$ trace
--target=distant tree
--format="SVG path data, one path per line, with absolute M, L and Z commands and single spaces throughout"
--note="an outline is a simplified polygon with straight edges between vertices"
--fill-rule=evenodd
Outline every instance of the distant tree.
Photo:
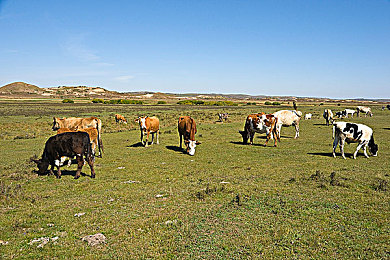
M 73 103 L 75 102 L 71 99 L 64 99 L 63 98 L 62 103 Z

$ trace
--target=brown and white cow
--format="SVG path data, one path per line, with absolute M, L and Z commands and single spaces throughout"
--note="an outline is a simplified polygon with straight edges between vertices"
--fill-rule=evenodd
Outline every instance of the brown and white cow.
M 158 140 L 159 130 L 159 120 L 158 118 L 153 116 L 154 117 L 143 116 L 145 117 L 139 117 L 134 121 L 139 123 L 141 135 L 141 143 L 147 147 L 148 147 L 148 145 L 149 135 L 152 134 L 152 145 L 154 142 L 154 134 L 156 134 L 156 139 L 157 139 L 156 143 L 159 144 L 159 138 Z M 144 135 L 146 135 L 146 141 L 143 140 Z
M 293 126 L 295 127 L 296 133 L 294 139 L 298 138 L 299 136 L 299 123 L 302 116 L 302 112 L 301 111 L 293 110 L 281 110 L 274 113 L 273 114 L 278 120 L 277 125 L 276 123 L 277 128 L 278 136 L 280 139 L 281 129 L 282 126 L 286 127 Z
M 249 138 L 251 146 L 253 144 L 254 134 L 257 133 L 267 133 L 267 139 L 264 145 L 265 147 L 270 139 L 274 139 L 274 146 L 277 146 L 277 138 L 280 142 L 280 138 L 278 137 L 276 125 L 278 119 L 272 114 L 259 113 L 257 114 L 251 114 L 247 117 L 244 128 L 244 131 L 239 131 L 243 138 L 243 143 L 246 144 Z
M 180 148 L 182 148 L 182 139 L 184 135 L 184 142 L 186 146 L 186 151 L 189 155 L 193 156 L 195 153 L 195 147 L 201 143 L 195 140 L 195 135 L 197 131 L 196 126 L 195 120 L 192 118 L 188 116 L 180 116 L 178 120 L 178 130 L 180 138 Z
M 117 124 L 118 122 L 121 123 L 127 124 L 127 120 L 126 119 L 123 115 L 117 114 L 115 114 L 115 120 Z
M 61 128 L 68 128 L 74 131 L 75 131 L 92 127 L 97 129 L 99 142 L 101 142 L 101 128 L 102 124 L 100 119 L 96 117 L 82 118 L 77 118 L 73 117 L 67 118 L 61 118 L 53 117 L 53 124 L 52 129 L 53 131 L 57 130 Z M 101 154 L 100 146 L 99 148 L 99 155 L 101 158 L 102 152 Z
M 326 121 L 326 125 L 329 126 L 329 122 L 333 123 L 334 119 L 333 118 L 333 111 L 332 113 L 331 109 L 325 109 L 323 115 L 323 116 Z

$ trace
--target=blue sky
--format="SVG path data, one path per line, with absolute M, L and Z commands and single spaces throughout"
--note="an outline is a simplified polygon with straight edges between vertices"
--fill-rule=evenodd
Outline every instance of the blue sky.
M 125 91 L 156 91 L 176 93 L 239 93 L 257 95 L 285 95 L 342 98 L 390 98 L 390 1 L 386 0 L 334 0 L 322 1 L 318 0 L 250 1 L 240 0 L 146 1 L 99 1 L 81 0 L 75 1 L 37 0 L 33 1 L 17 0 L 0 0 L 0 86 L 16 81 L 22 81 L 44 87 L 72 85 L 100 86 L 110 90 Z

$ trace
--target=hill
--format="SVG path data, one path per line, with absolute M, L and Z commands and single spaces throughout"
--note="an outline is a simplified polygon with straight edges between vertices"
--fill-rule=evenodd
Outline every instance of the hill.
M 0 93 L 5 94 L 10 94 L 17 93 L 24 94 L 22 93 L 29 94 L 41 94 L 45 92 L 40 88 L 34 85 L 25 83 L 23 82 L 15 82 L 6 85 L 0 88 Z

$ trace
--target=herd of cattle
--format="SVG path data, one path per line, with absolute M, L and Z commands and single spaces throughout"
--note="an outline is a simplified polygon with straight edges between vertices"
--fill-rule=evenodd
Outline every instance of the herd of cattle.
M 30 159 L 38 165 L 38 174 L 44 174 L 50 165 L 49 173 L 53 174 L 54 167 L 57 167 L 57 178 L 61 178 L 61 172 L 60 167 L 64 165 L 67 160 L 69 166 L 75 156 L 78 166 L 75 177 L 76 179 L 80 177 L 81 170 L 85 161 L 89 164 L 91 171 L 91 177 L 95 178 L 94 164 L 95 156 L 101 157 L 104 150 L 101 135 L 101 131 L 102 127 L 101 120 L 96 117 L 84 118 L 59 118 L 53 117 L 53 123 L 52 130 L 57 131 L 57 135 L 51 137 L 47 140 L 41 159 Z M 368 145 L 370 151 L 373 156 L 377 156 L 378 146 L 374 141 L 373 130 L 366 125 L 347 122 L 335 122 L 335 118 L 347 117 L 351 115 L 363 113 L 372 117 L 373 115 L 369 107 L 358 106 L 356 110 L 346 109 L 335 114 L 329 109 L 324 110 L 323 116 L 326 121 L 326 125 L 333 124 L 333 156 L 336 157 L 335 151 L 338 144 L 343 158 L 345 159 L 344 148 L 345 142 L 350 143 L 359 143 L 353 157 L 355 159 L 358 151 L 363 147 L 364 155 L 368 158 L 366 149 Z M 266 146 L 270 139 L 274 139 L 274 146 L 277 147 L 277 140 L 280 140 L 280 135 L 282 126 L 286 127 L 291 126 L 295 127 L 295 138 L 299 138 L 299 123 L 303 113 L 295 108 L 294 110 L 281 110 L 272 114 L 260 113 L 247 115 L 243 131 L 239 131 L 243 139 L 243 144 L 253 143 L 255 133 L 266 133 L 266 141 L 264 145 Z M 186 148 L 186 152 L 190 155 L 194 155 L 196 146 L 201 143 L 194 139 L 197 131 L 195 120 L 188 116 L 180 116 L 178 120 L 178 131 L 180 139 L 180 148 L 182 148 L 183 136 Z M 159 119 L 155 117 L 142 116 L 134 120 L 139 124 L 141 136 L 141 142 L 146 148 L 149 144 L 149 137 L 152 135 L 151 145 L 154 143 L 154 137 L 156 134 L 156 143 L 159 144 L 159 132 L 160 128 Z M 126 117 L 116 113 L 115 118 L 116 123 L 122 123 L 127 124 Z M 218 115 L 221 122 L 228 120 L 228 113 Z M 304 119 L 311 119 L 312 114 L 306 114 Z

